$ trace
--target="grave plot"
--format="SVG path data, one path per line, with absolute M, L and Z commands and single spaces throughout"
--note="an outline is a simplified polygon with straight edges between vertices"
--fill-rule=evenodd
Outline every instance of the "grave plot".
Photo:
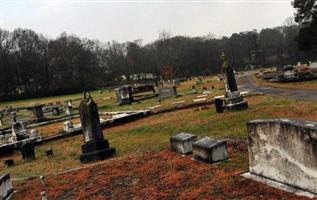
M 104 129 L 103 134 L 108 140 L 111 147 L 116 149 L 116 156 L 107 160 L 89 164 L 80 163 L 80 157 L 82 153 L 83 135 L 66 138 L 39 146 L 34 148 L 36 160 L 28 162 L 23 161 L 21 155 L 17 152 L 10 156 L 0 159 L 0 171 L 9 172 L 13 180 L 13 186 L 20 191 L 14 195 L 18 199 L 24 196 L 33 199 L 40 198 L 41 189 L 39 176 L 45 175 L 47 187 L 45 191 L 48 199 L 91 199 L 106 198 L 110 199 L 137 198 L 194 198 L 228 199 L 232 198 L 249 199 L 263 198 L 268 199 L 279 199 L 283 197 L 290 199 L 307 199 L 241 177 L 241 173 L 248 171 L 247 132 L 245 123 L 255 118 L 264 118 L 283 115 L 297 117 L 305 119 L 317 117 L 317 106 L 312 103 L 278 99 L 262 96 L 246 97 L 250 105 L 249 109 L 239 112 L 228 112 L 218 115 L 213 105 L 205 109 L 192 108 L 162 113 L 144 118 L 134 122 Z M 217 140 L 226 139 L 229 160 L 224 159 L 220 163 L 214 164 L 201 163 L 192 159 L 193 154 L 183 156 L 173 152 L 169 149 L 171 136 L 183 132 L 193 133 L 200 138 L 207 136 Z M 182 97 L 179 101 L 192 101 L 199 95 L 195 94 Z M 175 99 L 168 99 L 162 102 L 162 106 L 174 106 Z M 3 162 L 10 159 L 14 160 L 14 166 L 6 167 Z M 33 175 L 37 178 L 15 181 L 15 178 L 29 177 Z M 135 106 L 154 106 L 152 101 L 148 100 L 142 105 Z M 53 155 L 48 155 L 49 150 L 53 150 Z M 127 106 L 123 106 L 122 110 L 127 110 Z M 114 111 L 109 109 L 105 114 Z M 186 86 L 191 90 L 191 85 Z M 71 171 L 78 168 L 84 169 Z M 308 111 L 311 115 L 305 115 Z M 125 193 L 121 189 L 125 187 Z
M 202 164 L 196 161 L 192 160 L 190 155 L 185 157 L 178 156 L 174 153 L 168 150 L 163 150 L 159 152 L 148 153 L 142 156 L 134 156 L 123 159 L 122 158 L 109 160 L 97 165 L 67 173 L 46 176 L 46 194 L 49 199 L 134 199 L 195 199 L 199 198 L 222 199 L 230 199 L 234 198 L 253 199 L 261 198 L 266 199 L 279 199 L 306 200 L 307 198 L 294 196 L 293 194 L 285 192 L 251 181 L 240 176 L 243 171 L 247 169 L 247 146 L 245 142 L 230 143 L 228 148 L 232 161 L 219 165 L 212 165 Z M 32 199 L 36 199 L 40 198 L 40 183 L 39 179 L 33 179 L 26 184 L 16 183 L 14 186 L 21 191 L 15 194 L 16 199 L 23 198 L 25 194 Z

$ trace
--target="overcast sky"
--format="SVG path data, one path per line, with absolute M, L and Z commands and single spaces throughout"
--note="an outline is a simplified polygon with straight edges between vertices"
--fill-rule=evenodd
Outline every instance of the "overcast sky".
M 116 40 L 122 42 L 143 39 L 143 43 L 147 43 L 153 41 L 158 38 L 159 31 L 165 29 L 170 31 L 173 35 L 200 36 L 212 33 L 218 37 L 225 36 L 230 36 L 232 33 L 256 29 L 261 30 L 262 28 L 273 27 L 281 25 L 287 17 L 293 16 L 294 11 L 289 0 L 264 0 L 260 1 L 253 0 L 245 1 L 238 0 L 197 1 L 154 1 L 150 2 L 144 1 L 104 1 L 100 0 L 96 1 L 49 1 L 45 0 L 41 1 L 31 0 L 1 0 L 1 27 L 11 31 L 18 27 L 29 28 L 45 35 L 53 39 L 62 32 L 73 33 L 81 37 L 96 39 L 103 41 L 107 41 Z

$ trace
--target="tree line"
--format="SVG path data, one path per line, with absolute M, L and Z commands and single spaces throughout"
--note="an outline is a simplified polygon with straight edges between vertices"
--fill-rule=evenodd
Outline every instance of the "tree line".
M 11 32 L 0 28 L 0 100 L 35 97 L 63 94 L 92 90 L 104 87 L 144 80 L 150 75 L 156 80 L 195 76 L 200 75 L 218 74 L 222 63 L 220 57 L 221 53 L 225 52 L 236 70 L 243 70 L 258 66 L 280 66 L 302 62 L 314 61 L 316 57 L 315 51 L 311 49 L 304 52 L 298 48 L 296 38 L 301 29 L 301 25 L 297 25 L 289 18 L 284 25 L 276 28 L 267 28 L 260 31 L 255 30 L 232 34 L 230 37 L 215 38 L 211 33 L 206 36 L 198 37 L 173 36 L 167 31 L 161 31 L 157 40 L 143 46 L 142 40 L 122 43 L 114 41 L 109 42 L 80 38 L 74 35 L 63 33 L 54 39 L 50 39 L 29 29 L 23 29 L 19 28 Z

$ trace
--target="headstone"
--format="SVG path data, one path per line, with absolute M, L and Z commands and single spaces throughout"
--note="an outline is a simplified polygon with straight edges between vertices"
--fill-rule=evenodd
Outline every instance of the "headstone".
M 73 121 L 67 121 L 65 122 L 64 123 L 64 131 L 67 132 L 68 132 L 74 128 L 74 126 L 72 122 Z
M 20 146 L 19 150 L 22 156 L 23 160 L 27 162 L 32 161 L 36 159 L 35 157 L 34 144 L 32 143 L 25 143 Z
M 133 98 L 132 91 L 132 87 L 130 86 L 122 86 L 120 87 L 115 90 L 116 94 L 117 101 L 119 105 L 128 105 L 132 104 L 134 100 Z
M 55 115 L 60 115 L 60 112 L 59 107 L 55 106 L 57 107 L 53 107 L 52 110 L 52 114 Z
M 14 165 L 14 160 L 10 159 L 6 160 L 5 159 L 4 163 L 6 166 L 7 167 L 15 166 Z
M 225 88 L 224 103 L 223 108 L 230 110 L 242 110 L 248 108 L 248 102 L 244 101 L 242 96 L 238 90 L 235 77 L 233 68 L 230 65 L 224 53 L 222 54 L 223 64 L 221 71 L 222 79 L 224 82 Z M 220 107 L 216 108 L 217 112 L 220 113 L 217 111 L 221 111 Z M 219 106 L 219 104 L 215 104 L 215 106 Z M 220 103 L 220 101 L 217 102 Z
M 12 123 L 18 122 L 17 121 L 17 120 L 16 117 L 17 119 L 16 112 L 11 112 L 11 119 Z
M 177 97 L 177 90 L 175 86 L 171 86 L 173 87 L 160 87 L 159 90 L 159 99 L 161 100 L 174 97 Z
M 82 127 L 84 139 L 84 143 L 82 146 L 82 153 L 80 157 L 81 162 L 84 163 L 92 162 L 105 159 L 110 157 L 114 155 L 115 149 L 109 147 L 108 139 L 105 139 L 101 129 L 100 121 L 97 104 L 93 100 L 89 94 L 85 93 L 83 99 L 82 99 L 79 107 L 80 119 Z
M 216 112 L 219 113 L 223 113 L 223 100 L 219 98 L 216 98 L 215 101 Z
M 31 113 L 30 121 L 32 122 L 36 122 L 37 123 L 45 121 L 47 119 L 44 116 L 43 111 L 42 109 L 44 105 L 42 104 L 35 104 L 27 108 Z
M 176 152 L 183 154 L 187 154 L 192 152 L 192 144 L 197 140 L 197 136 L 189 133 L 180 133 L 176 135 L 171 137 L 170 140 L 171 145 L 171 149 Z
M 7 199 L 12 193 L 14 191 L 13 188 L 10 177 L 11 176 L 7 173 L 3 175 L 0 178 L 0 199 Z
M 66 105 L 65 108 L 65 113 L 68 117 L 69 116 L 73 114 L 73 107 L 68 105 Z
M 289 186 L 293 186 L 312 193 L 317 194 L 317 123 L 315 122 L 297 120 L 283 119 L 268 119 L 264 120 L 254 120 L 247 123 L 248 133 L 249 165 L 250 173 L 259 177 L 263 177 Z
M 48 155 L 49 157 L 53 156 L 53 151 L 54 150 L 50 149 L 45 151 L 47 157 Z
M 30 138 L 36 138 L 40 136 L 38 132 L 38 130 L 34 129 L 33 128 L 30 132 Z
M 11 139 L 13 143 L 14 142 L 22 140 L 29 138 L 28 132 L 26 128 L 26 125 L 24 121 L 18 121 L 20 122 L 16 122 L 12 124 L 12 135 Z
M 201 139 L 192 144 L 193 151 L 193 155 L 194 159 L 201 161 L 203 161 L 209 163 L 214 163 L 229 159 L 228 158 L 227 147 L 227 142 L 222 140 L 215 140 L 208 137 L 205 137 Z

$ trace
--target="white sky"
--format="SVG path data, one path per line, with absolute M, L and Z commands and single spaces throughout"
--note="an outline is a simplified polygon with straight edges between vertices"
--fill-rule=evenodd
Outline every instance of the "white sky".
M 6 29 L 11 31 L 18 27 L 28 28 L 52 38 L 54 38 L 62 32 L 73 33 L 80 37 L 94 39 L 98 39 L 104 42 L 114 40 L 122 42 L 143 39 L 143 43 L 147 43 L 153 41 L 158 38 L 159 31 L 165 29 L 170 31 L 174 35 L 199 36 L 205 35 L 208 33 L 214 33 L 217 37 L 224 36 L 230 36 L 232 33 L 237 32 L 273 27 L 281 25 L 287 17 L 293 16 L 294 10 L 291 5 L 291 0 L 243 0 L 191 1 L 154 1 L 150 2 L 146 1 L 116 1 L 96 0 L 88 1 L 78 0 L 74 1 L 68 0 L 57 0 L 53 1 L 49 0 L 0 0 L 0 21 L 1 28 Z

